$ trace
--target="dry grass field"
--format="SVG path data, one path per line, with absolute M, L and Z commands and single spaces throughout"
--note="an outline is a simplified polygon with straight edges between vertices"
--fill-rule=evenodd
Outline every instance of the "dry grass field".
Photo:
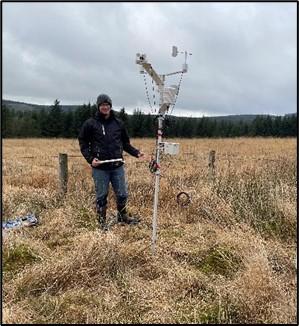
M 180 154 L 176 156 L 164 156 L 161 163 L 162 175 L 159 199 L 157 252 L 152 256 L 151 245 L 154 176 L 149 172 L 148 163 L 125 155 L 129 192 L 129 212 L 142 218 L 137 226 L 116 225 L 106 233 L 99 230 L 94 207 L 95 197 L 90 168 L 82 157 L 70 157 L 68 191 L 65 199 L 58 195 L 58 152 L 75 156 L 80 155 L 77 140 L 33 139 L 3 140 L 3 220 L 33 212 L 38 214 L 40 225 L 8 231 L 3 235 L 2 252 L 3 282 L 3 322 L 8 324 L 117 323 L 296 323 L 296 274 L 297 182 L 296 139 L 227 139 L 167 140 L 180 143 Z M 149 154 L 154 148 L 154 139 L 133 139 L 132 144 Z M 176 196 L 181 190 L 190 193 L 192 200 L 189 206 L 181 207 L 176 202 Z M 208 171 L 208 155 L 210 150 L 216 150 L 215 175 L 211 180 Z M 114 195 L 109 193 L 109 215 L 115 212 Z

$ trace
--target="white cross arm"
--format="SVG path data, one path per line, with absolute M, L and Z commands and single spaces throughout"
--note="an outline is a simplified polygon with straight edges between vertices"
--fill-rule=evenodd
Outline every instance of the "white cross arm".
M 155 71 L 152 67 L 153 66 L 149 63 L 141 63 L 141 64 L 146 71 L 153 79 L 158 86 L 162 86 L 164 84 L 162 79 L 160 77 Z

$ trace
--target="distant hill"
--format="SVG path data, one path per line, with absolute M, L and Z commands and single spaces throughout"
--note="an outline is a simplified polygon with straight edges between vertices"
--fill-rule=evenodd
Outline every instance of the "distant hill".
M 41 109 L 48 107 L 44 105 L 29 104 L 27 103 L 14 101 L 2 99 L 2 107 L 4 104 L 7 108 L 16 110 L 17 111 L 23 111 Z
M 7 108 L 16 110 L 17 111 L 26 111 L 39 110 L 43 109 L 48 110 L 50 109 L 51 105 L 42 105 L 27 103 L 8 100 L 3 99 L 2 101 L 2 105 L 5 105 Z M 226 121 L 237 122 L 242 120 L 249 123 L 253 121 L 256 117 L 258 115 L 254 114 L 248 114 L 244 115 L 238 115 L 216 116 L 210 117 L 206 117 L 212 119 L 219 121 Z M 76 110 L 80 105 L 61 105 L 63 111 L 67 112 L 68 111 Z M 296 113 L 287 113 L 289 114 L 285 114 L 285 116 L 293 116 L 298 114 Z M 274 118 L 277 116 L 273 115 L 270 115 L 270 117 Z M 266 116 L 268 115 L 262 114 L 259 116 Z
M 236 115 L 218 116 L 211 117 L 209 118 L 214 119 L 218 121 L 222 121 L 229 122 L 227 121 L 236 122 L 242 121 L 241 120 L 245 122 L 249 122 L 249 123 L 253 121 L 258 115 L 253 115 L 255 114 L 248 115 L 249 114 L 245 115 Z M 273 115 L 269 115 L 270 117 L 274 118 L 277 116 Z M 267 115 L 261 114 L 260 116 L 269 116 Z
M 51 105 L 43 105 L 33 104 L 8 100 L 3 99 L 2 101 L 2 105 L 5 105 L 7 108 L 16 110 L 17 111 L 32 111 L 39 110 L 43 109 L 48 110 L 50 109 Z M 77 109 L 79 105 L 61 105 L 62 110 L 64 111 L 68 111 L 75 110 Z
M 289 114 L 285 114 L 285 116 L 297 116 L 297 113 L 287 113 Z
M 249 114 L 245 115 L 237 115 L 217 116 L 205 116 L 205 118 L 207 118 L 211 120 L 214 120 L 218 122 L 222 121 L 227 122 L 237 123 L 241 121 L 248 123 L 252 123 L 257 116 L 265 117 L 270 116 L 273 120 L 276 116 L 277 118 L 277 115 L 272 115 L 262 114 L 256 115 L 258 114 Z M 289 116 L 289 117 L 293 116 L 297 116 L 297 113 L 289 113 L 281 116 Z M 176 119 L 179 118 L 178 116 L 174 116 L 172 117 Z

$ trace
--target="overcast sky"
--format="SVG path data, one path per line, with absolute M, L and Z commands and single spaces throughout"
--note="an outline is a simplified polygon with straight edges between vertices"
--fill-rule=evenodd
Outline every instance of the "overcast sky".
M 2 68 L 3 98 L 37 104 L 51 104 L 58 98 L 61 104 L 73 104 L 94 103 L 98 94 L 103 93 L 110 95 L 116 110 L 124 106 L 128 113 L 138 107 L 147 113 L 151 111 L 146 96 L 143 75 L 139 73 L 139 67 L 135 62 L 137 52 L 146 53 L 148 60 L 160 75 L 180 70 L 184 61 L 184 55 L 171 56 L 172 45 L 177 45 L 179 50 L 193 53 L 187 60 L 189 70 L 183 77 L 180 92 L 173 114 L 183 116 L 208 116 L 238 114 L 282 114 L 296 112 L 297 54 L 297 36 L 296 3 L 117 3 L 7 3 L 3 3 Z M 167 85 L 178 84 L 180 75 L 165 80 Z M 150 101 L 153 105 L 152 81 L 147 77 Z

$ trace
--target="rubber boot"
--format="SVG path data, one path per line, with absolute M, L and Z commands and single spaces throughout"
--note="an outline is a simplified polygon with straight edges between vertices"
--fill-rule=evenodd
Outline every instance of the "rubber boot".
M 102 207 L 99 207 L 97 206 L 98 219 L 99 225 L 102 230 L 107 230 L 106 219 L 106 213 L 107 209 L 106 206 Z
M 118 223 L 127 224 L 136 224 L 140 221 L 134 218 L 129 217 L 126 210 L 126 206 L 124 205 L 117 205 L 117 211 L 118 209 L 117 217 L 117 221 Z

